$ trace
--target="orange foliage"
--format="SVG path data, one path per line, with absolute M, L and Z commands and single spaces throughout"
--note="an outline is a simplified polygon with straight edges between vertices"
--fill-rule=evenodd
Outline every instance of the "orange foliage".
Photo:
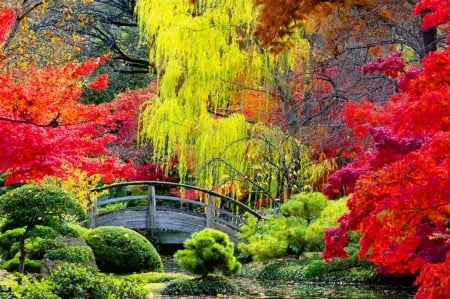
M 255 32 L 256 37 L 260 40 L 262 45 L 272 51 L 276 52 L 289 45 L 286 39 L 296 28 L 302 27 L 322 36 L 331 52 L 339 51 L 341 46 L 339 41 L 343 39 L 345 35 L 350 35 L 355 39 L 372 39 L 371 42 L 385 40 L 390 24 L 401 20 L 412 19 L 411 13 L 412 5 L 409 1 L 387 0 L 377 0 L 373 1 L 363 0 L 350 1 L 334 0 L 327 1 L 319 0 L 254 0 L 255 6 L 260 7 L 259 19 Z M 383 29 L 377 34 L 362 34 L 376 28 Z
M 231 100 L 230 109 L 229 107 L 231 113 L 235 112 L 239 112 L 243 114 L 249 122 L 255 122 L 262 121 L 260 122 L 270 123 L 274 121 L 275 116 L 280 114 L 282 107 L 280 99 L 268 98 L 265 92 L 251 90 L 249 91 L 245 91 L 239 92 L 234 95 Z

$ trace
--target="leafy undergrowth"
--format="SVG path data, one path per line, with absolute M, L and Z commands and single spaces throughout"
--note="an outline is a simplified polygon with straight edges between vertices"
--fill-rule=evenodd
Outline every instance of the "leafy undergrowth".
M 177 279 L 170 282 L 165 286 L 161 293 L 162 295 L 175 296 L 180 296 L 184 295 L 195 296 L 207 295 L 210 296 L 219 296 L 236 294 L 240 291 L 237 285 L 232 279 L 230 279 L 223 276 L 209 275 L 205 278 L 200 279 L 198 278 L 187 278 Z
M 376 272 L 373 266 L 369 263 L 364 261 L 360 261 L 356 258 L 342 259 L 335 259 L 328 264 L 325 263 L 322 258 L 318 255 L 311 254 L 300 258 L 290 258 L 271 260 L 263 262 L 253 262 L 244 265 L 240 276 L 246 278 L 264 280 L 274 280 L 302 282 L 300 281 L 339 283 L 371 283 L 376 284 L 385 282 L 386 278 Z
M 64 275 L 50 278 L 37 277 L 31 274 L 8 273 L 6 272 L 2 273 L 0 281 L 0 298 L 21 298 L 32 299 L 37 298 L 41 299 L 68 298 L 90 298 L 94 299 L 107 298 L 124 298 L 137 299 L 144 298 L 146 294 L 160 293 L 168 281 L 180 279 L 186 279 L 190 276 L 180 273 L 164 273 L 152 272 L 123 275 L 116 275 L 99 273 L 86 271 L 81 268 L 73 268 L 69 267 L 69 271 L 73 275 Z M 105 285 L 110 286 L 105 289 Z

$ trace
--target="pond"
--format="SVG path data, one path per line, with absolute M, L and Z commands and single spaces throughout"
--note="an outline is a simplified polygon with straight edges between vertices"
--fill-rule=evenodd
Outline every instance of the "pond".
M 266 281 L 242 278 L 238 278 L 237 283 L 242 287 L 248 291 L 239 295 L 228 297 L 220 297 L 233 299 L 242 298 L 290 298 L 313 299 L 406 299 L 410 299 L 414 297 L 414 291 L 409 288 L 400 286 L 369 285 L 355 284 L 343 284 L 315 283 L 301 282 L 303 283 L 275 281 Z M 173 259 L 169 258 L 163 258 L 165 268 L 167 272 L 183 272 Z M 185 297 L 184 295 L 183 299 L 198 298 L 200 297 Z M 160 298 L 175 298 L 173 297 L 161 296 Z M 209 296 L 207 298 L 217 298 Z
M 316 299 L 332 298 L 335 299 L 351 299 L 355 298 L 366 299 L 408 299 L 414 297 L 414 292 L 409 289 L 400 287 L 376 286 L 370 286 L 358 284 L 351 285 L 347 284 L 313 283 L 289 283 L 277 281 L 275 282 L 269 281 L 245 280 L 239 281 L 239 284 L 249 290 L 248 294 L 235 298 L 293 298 Z

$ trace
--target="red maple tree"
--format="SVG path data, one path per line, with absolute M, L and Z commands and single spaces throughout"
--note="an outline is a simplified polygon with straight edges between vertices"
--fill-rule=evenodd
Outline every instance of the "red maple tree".
M 131 163 L 123 163 L 117 156 L 112 155 L 108 145 L 113 143 L 118 138 L 114 132 L 131 118 L 133 110 L 117 109 L 125 105 L 121 99 L 99 105 L 83 104 L 81 100 L 84 88 L 100 89 L 106 86 L 107 77 L 101 76 L 89 84 L 86 77 L 108 59 L 108 55 L 97 58 L 92 58 L 82 63 L 71 63 L 54 68 L 48 67 L 39 69 L 30 67 L 24 70 L 13 70 L 6 73 L 0 73 L 0 124 L 1 128 L 0 141 L 0 172 L 4 175 L 6 184 L 30 181 L 38 181 L 49 175 L 64 177 L 71 174 L 74 169 L 84 170 L 89 174 L 102 174 L 105 182 L 130 176 L 134 171 Z M 0 41 L 4 40 L 8 32 L 7 27 L 14 23 L 14 13 L 8 8 L 3 8 L 0 12 Z
M 330 198 L 343 193 L 351 194 L 348 205 L 350 211 L 340 218 L 338 227 L 328 229 L 325 234 L 326 247 L 323 254 L 326 259 L 347 256 L 345 248 L 348 243 L 347 232 L 356 231 L 361 233 L 359 257 L 370 259 L 383 273 L 408 274 L 417 275 L 416 283 L 419 287 L 416 298 L 446 298 L 450 292 L 448 269 L 450 256 L 450 159 L 450 47 L 430 53 L 423 59 L 420 71 L 413 68 L 407 69 L 397 53 L 368 65 L 364 70 L 370 72 L 381 71 L 393 77 L 403 74 L 398 78 L 401 89 L 381 108 L 364 101 L 360 106 L 352 104 L 347 112 L 348 125 L 372 138 L 372 146 L 360 155 L 350 164 L 330 176 L 325 191 Z M 415 14 L 427 11 L 421 29 L 446 24 L 450 19 L 450 8 L 446 1 L 423 0 L 417 3 Z

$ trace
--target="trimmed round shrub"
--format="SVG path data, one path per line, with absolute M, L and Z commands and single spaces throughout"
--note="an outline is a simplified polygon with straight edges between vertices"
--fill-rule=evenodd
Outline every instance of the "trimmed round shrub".
M 130 229 L 122 227 L 105 226 L 94 229 L 86 235 L 86 242 L 92 248 L 98 268 L 103 272 L 120 274 L 138 272 L 145 272 L 149 271 L 158 272 L 163 272 L 163 264 L 160 256 L 154 247 L 145 237 Z

